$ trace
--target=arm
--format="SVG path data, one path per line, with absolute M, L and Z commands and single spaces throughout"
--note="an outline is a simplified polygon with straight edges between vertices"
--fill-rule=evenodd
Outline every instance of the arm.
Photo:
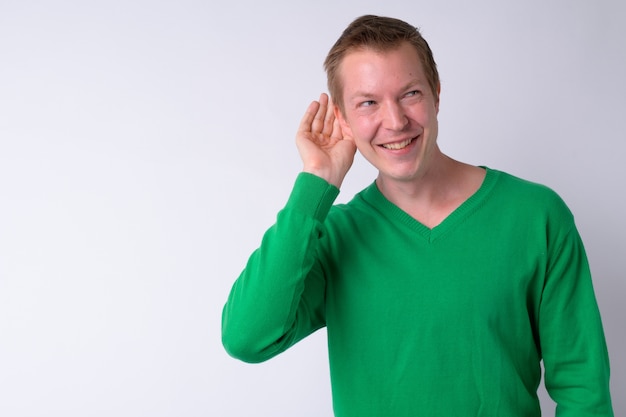
M 316 256 L 320 238 L 324 230 L 323 222 L 339 191 L 339 186 L 351 165 L 355 151 L 353 142 L 343 137 L 327 97 L 324 93 L 318 102 L 311 103 L 302 120 L 297 135 L 296 142 L 304 163 L 303 172 L 298 177 L 286 206 L 278 215 L 275 225 L 266 232 L 260 246 L 251 256 L 244 270 L 233 286 L 223 311 L 222 324 L 222 338 L 224 346 L 231 355 L 248 362 L 262 362 L 280 353 L 325 324 L 325 283 L 322 266 Z
M 337 188 L 310 174 L 300 174 L 287 204 L 278 215 L 275 225 L 265 233 L 260 247 L 251 256 L 244 270 L 233 286 L 223 311 L 222 336 L 224 346 L 231 355 L 248 362 L 262 362 L 280 353 L 325 324 L 324 308 L 325 283 L 322 271 L 316 260 L 316 250 L 320 236 L 323 232 L 323 221 L 338 192 Z
M 613 417 L 609 387 L 609 360 L 599 310 L 595 299 L 589 267 L 582 241 L 574 225 L 572 226 L 552 252 L 541 304 L 540 321 L 540 337 L 545 370 L 545 384 L 548 392 L 557 405 L 556 417 Z

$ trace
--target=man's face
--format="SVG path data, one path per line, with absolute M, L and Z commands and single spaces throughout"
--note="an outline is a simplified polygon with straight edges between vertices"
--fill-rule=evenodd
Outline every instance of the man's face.
M 377 52 L 368 49 L 354 51 L 345 56 L 339 68 L 339 75 L 343 84 L 343 114 L 336 108 L 335 112 L 345 134 L 353 137 L 356 145 L 363 156 L 379 170 L 381 180 L 409 181 L 420 177 L 426 172 L 435 149 L 438 129 L 437 115 L 438 111 L 438 99 L 434 97 L 425 76 L 422 65 L 414 48 L 409 43 L 403 43 L 398 48 L 383 52 Z

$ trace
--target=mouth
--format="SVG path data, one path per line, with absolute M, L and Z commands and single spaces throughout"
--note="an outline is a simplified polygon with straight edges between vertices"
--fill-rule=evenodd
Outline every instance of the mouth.
M 389 143 L 378 145 L 386 149 L 391 150 L 400 150 L 405 148 L 411 144 L 418 137 L 414 137 L 399 142 Z

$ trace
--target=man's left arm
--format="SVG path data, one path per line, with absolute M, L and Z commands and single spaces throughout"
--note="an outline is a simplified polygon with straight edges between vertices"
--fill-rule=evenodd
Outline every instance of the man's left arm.
M 539 331 L 545 371 L 545 380 L 546 390 L 557 405 L 556 410 L 556 417 L 613 417 L 609 384 L 609 358 L 599 310 L 594 292 L 588 261 L 582 241 L 574 224 L 558 239 L 554 241 L 549 251 L 549 261 L 541 304 L 539 320 Z

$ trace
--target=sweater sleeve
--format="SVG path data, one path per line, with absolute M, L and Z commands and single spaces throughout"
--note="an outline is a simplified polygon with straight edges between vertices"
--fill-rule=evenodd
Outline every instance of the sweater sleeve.
M 278 213 L 276 222 L 264 235 L 260 246 L 250 257 L 246 266 L 232 288 L 222 313 L 222 342 L 227 352 L 232 356 L 247 362 L 262 362 L 280 353 L 325 324 L 325 279 L 316 257 L 318 243 L 324 231 L 324 221 L 340 190 L 313 174 L 301 173 L 297 178 L 286 206 Z
M 573 223 L 554 243 L 553 250 L 549 250 L 548 267 L 541 304 L 539 330 L 545 370 L 545 388 L 556 403 L 556 417 L 608 417 L 613 416 L 609 387 L 609 359 L 599 311 L 595 297 L 588 262 L 582 241 Z

